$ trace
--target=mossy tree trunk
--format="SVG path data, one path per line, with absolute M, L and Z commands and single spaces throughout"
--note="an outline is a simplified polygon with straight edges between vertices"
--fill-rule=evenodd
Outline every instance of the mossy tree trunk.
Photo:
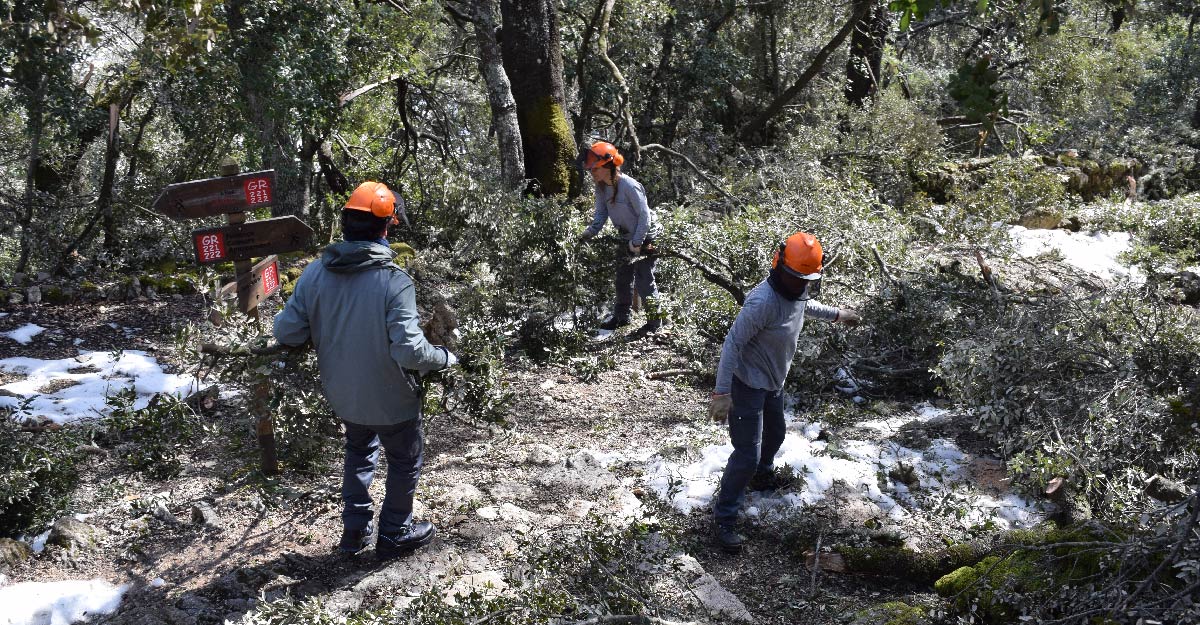
M 576 148 L 566 116 L 563 71 L 558 18 L 551 0 L 501 0 L 502 31 L 501 48 L 504 68 L 512 84 L 512 95 L 515 100 L 525 162 L 525 177 L 536 182 L 534 192 L 540 195 L 564 194 L 572 190 L 573 169 Z

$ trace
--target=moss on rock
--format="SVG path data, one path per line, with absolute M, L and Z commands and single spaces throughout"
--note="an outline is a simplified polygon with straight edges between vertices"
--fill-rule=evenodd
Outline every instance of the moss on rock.
M 868 608 L 855 613 L 854 618 L 850 625 L 923 625 L 929 622 L 926 610 L 917 606 L 912 606 L 902 601 L 891 601 Z
M 962 543 L 934 552 L 917 552 L 902 546 L 876 546 L 860 547 L 840 546 L 834 549 L 843 557 L 850 571 L 892 576 L 920 583 L 929 583 L 960 567 L 976 563 L 988 553 L 987 545 L 973 543 Z

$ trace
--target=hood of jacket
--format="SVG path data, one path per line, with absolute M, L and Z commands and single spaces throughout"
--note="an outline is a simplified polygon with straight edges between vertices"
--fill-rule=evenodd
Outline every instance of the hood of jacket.
M 327 247 L 322 254 L 321 261 L 325 268 L 332 272 L 339 273 L 353 273 L 376 267 L 383 267 L 389 264 L 396 255 L 390 248 L 373 241 L 343 241 Z

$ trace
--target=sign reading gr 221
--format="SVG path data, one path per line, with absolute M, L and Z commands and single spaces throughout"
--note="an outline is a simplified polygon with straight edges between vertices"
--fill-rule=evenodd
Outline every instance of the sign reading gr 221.
M 275 170 L 266 170 L 237 175 L 185 182 L 168 185 L 153 203 L 152 210 L 177 220 L 199 218 L 246 211 L 273 204 L 275 188 Z
M 196 230 L 192 232 L 197 261 L 202 264 L 230 261 L 249 260 L 253 258 L 302 249 L 308 246 L 314 231 L 306 224 L 293 215 L 269 219 Z

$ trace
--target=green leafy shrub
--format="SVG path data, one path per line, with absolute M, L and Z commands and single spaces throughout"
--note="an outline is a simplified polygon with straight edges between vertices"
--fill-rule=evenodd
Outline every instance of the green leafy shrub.
M 74 428 L 52 429 L 36 432 L 23 430 L 20 425 L 8 416 L 0 416 L 0 439 L 6 442 L 0 446 L 0 536 L 15 536 L 42 525 L 57 517 L 64 509 L 78 482 L 80 457 L 75 448 L 85 440 L 84 431 Z
M 126 388 L 108 397 L 110 412 L 101 422 L 109 441 L 117 444 L 117 452 L 122 462 L 129 468 L 157 479 L 165 479 L 177 475 L 183 466 L 181 457 L 202 431 L 201 422 L 190 406 L 177 397 L 161 393 L 153 396 L 145 408 L 135 408 L 138 395 L 134 388 Z

